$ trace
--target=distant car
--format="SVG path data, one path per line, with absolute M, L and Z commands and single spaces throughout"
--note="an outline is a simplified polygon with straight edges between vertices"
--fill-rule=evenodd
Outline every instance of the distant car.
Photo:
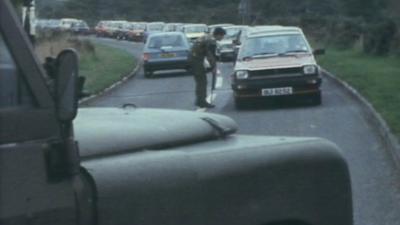
M 179 31 L 180 27 L 181 27 L 184 25 L 180 23 L 168 23 L 170 24 L 166 24 L 163 31 L 166 32 L 174 32 Z
M 99 21 L 95 28 L 94 28 L 96 36 L 99 37 L 105 37 L 107 35 L 107 31 L 106 30 L 109 23 L 108 21 Z
M 217 43 L 217 47 L 216 54 L 219 59 L 223 61 L 228 60 L 232 60 L 232 61 L 236 59 L 236 55 L 235 50 L 236 42 L 235 42 L 238 37 L 239 34 L 244 30 L 248 28 L 248 26 L 231 26 L 229 27 L 225 27 L 224 29 L 226 30 L 226 34 L 223 40 L 222 40 Z
M 126 31 L 126 27 L 129 26 L 129 22 L 127 21 L 112 21 L 110 24 L 110 25 L 107 30 L 108 32 L 110 37 L 117 39 L 122 39 L 123 37 L 124 32 Z
M 152 22 L 147 24 L 146 27 L 144 34 L 144 42 L 146 42 L 148 37 L 153 34 L 158 33 L 159 33 L 163 32 L 165 24 L 166 23 L 160 22 Z
M 248 33 L 239 53 L 232 77 L 232 87 L 234 94 L 235 102 L 238 107 L 242 106 L 245 100 L 252 98 L 265 98 L 279 96 L 298 96 L 310 98 L 317 105 L 321 104 L 321 93 L 320 86 L 322 82 L 321 77 L 321 71 L 314 57 L 314 54 L 324 54 L 324 50 L 319 50 L 313 51 L 301 29 L 296 27 L 280 27 L 274 26 L 272 27 L 260 29 L 252 33 Z
M 60 29 L 63 31 L 71 31 L 71 29 L 73 25 L 73 24 L 78 23 L 79 23 L 80 20 L 72 18 L 64 18 L 60 20 Z
M 81 20 L 72 24 L 71 29 L 72 33 L 79 35 L 89 35 L 91 33 L 90 29 L 88 25 L 85 21 Z
M 143 42 L 144 40 L 145 33 L 146 27 L 146 23 L 140 22 L 136 23 L 134 23 L 133 27 L 134 28 L 130 30 L 127 35 L 127 39 L 136 42 Z
M 144 48 L 143 53 L 143 61 L 145 77 L 149 78 L 153 76 L 154 71 L 167 70 L 182 69 L 189 70 L 189 58 L 190 46 L 189 42 L 183 33 L 179 32 L 169 32 L 167 33 L 163 33 L 153 34 L 149 36 Z
M 208 29 L 207 25 L 203 24 L 193 24 L 189 25 L 185 25 L 183 28 L 183 31 L 186 35 L 188 39 L 192 42 L 193 42 L 207 34 Z

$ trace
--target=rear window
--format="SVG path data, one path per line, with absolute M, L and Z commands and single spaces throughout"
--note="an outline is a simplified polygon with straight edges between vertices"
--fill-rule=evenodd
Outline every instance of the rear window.
M 153 49 L 159 49 L 163 47 L 186 47 L 186 44 L 184 40 L 181 35 L 168 35 L 164 36 L 157 36 L 150 38 L 148 45 L 148 48 Z

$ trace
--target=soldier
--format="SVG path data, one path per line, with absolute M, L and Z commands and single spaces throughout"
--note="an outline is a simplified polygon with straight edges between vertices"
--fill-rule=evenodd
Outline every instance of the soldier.
M 191 54 L 191 62 L 195 80 L 196 84 L 196 100 L 195 105 L 201 108 L 214 108 L 215 106 L 206 101 L 207 91 L 207 80 L 206 73 L 209 72 L 204 65 L 204 61 L 207 57 L 211 67 L 210 70 L 213 74 L 213 76 L 216 76 L 217 66 L 217 62 L 215 53 L 216 47 L 216 41 L 219 41 L 223 39 L 226 33 L 224 29 L 218 26 L 214 31 L 212 36 L 208 35 L 201 38 L 194 43 Z

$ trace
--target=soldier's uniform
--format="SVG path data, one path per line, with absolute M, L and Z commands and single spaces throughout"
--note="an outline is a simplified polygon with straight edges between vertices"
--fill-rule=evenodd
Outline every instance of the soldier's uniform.
M 194 73 L 194 77 L 196 85 L 196 105 L 200 106 L 206 103 L 207 91 L 207 79 L 206 75 L 208 71 L 204 64 L 205 59 L 207 59 L 211 67 L 210 71 L 216 67 L 217 62 L 215 53 L 216 47 L 216 43 L 215 39 L 208 35 L 203 37 L 202 37 L 195 42 L 192 48 L 191 55 L 191 60 L 192 72 Z

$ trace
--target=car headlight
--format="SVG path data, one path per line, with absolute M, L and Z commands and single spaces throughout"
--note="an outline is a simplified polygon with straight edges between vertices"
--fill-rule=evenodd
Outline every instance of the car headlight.
M 313 65 L 308 65 L 303 67 L 303 71 L 305 75 L 313 75 L 317 74 L 318 70 L 317 66 Z
M 236 78 L 239 79 L 246 79 L 250 76 L 249 75 L 248 71 L 237 71 L 236 74 Z

